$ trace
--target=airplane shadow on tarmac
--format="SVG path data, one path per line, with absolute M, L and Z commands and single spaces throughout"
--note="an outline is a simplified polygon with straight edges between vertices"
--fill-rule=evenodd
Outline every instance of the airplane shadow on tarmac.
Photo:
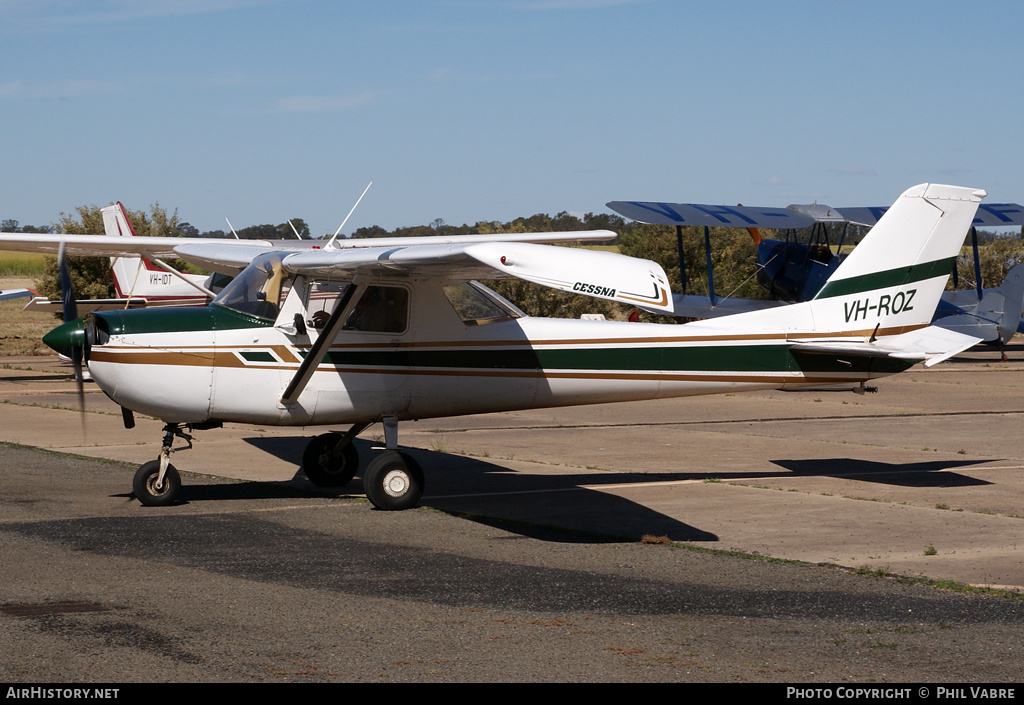
M 413 448 L 402 448 L 425 468 L 427 485 L 421 505 L 458 515 L 466 519 L 514 533 L 544 540 L 577 543 L 636 541 L 647 534 L 667 537 L 674 541 L 717 541 L 718 537 L 621 497 L 583 487 L 651 482 L 651 475 L 599 472 L 532 475 L 513 471 L 482 459 Z M 297 437 L 245 438 L 247 443 L 282 460 L 296 465 L 296 474 L 289 483 L 280 485 L 280 492 L 285 495 L 300 491 L 295 483 L 309 486 L 301 467 L 301 455 L 310 436 Z M 182 487 L 182 500 L 215 499 L 211 494 L 226 492 L 239 493 L 244 490 L 214 485 Z M 359 454 L 361 468 L 376 455 L 375 443 L 357 438 L 354 443 Z M 339 496 L 363 494 L 358 473 L 356 479 L 336 491 Z M 310 495 L 321 496 L 330 490 L 319 488 Z M 658 474 L 657 479 L 672 479 Z
M 943 472 L 954 468 L 990 462 L 992 459 L 951 461 L 943 460 L 902 464 L 844 458 L 827 458 L 823 459 L 784 459 L 768 461 L 797 475 L 831 477 L 907 487 L 965 487 L 991 484 L 986 481 L 953 472 Z
M 427 487 L 421 504 L 521 536 L 556 542 L 579 543 L 636 541 L 646 536 L 665 537 L 673 541 L 717 542 L 718 536 L 613 493 L 600 491 L 600 487 L 668 481 L 709 479 L 707 473 L 639 473 L 575 470 L 562 474 L 517 472 L 483 459 L 420 449 L 404 449 L 426 469 Z M 334 490 L 312 487 L 301 469 L 301 457 L 310 436 L 247 438 L 246 443 L 295 466 L 295 474 L 288 482 L 228 482 L 220 484 L 183 484 L 181 502 L 291 497 L 362 496 L 361 473 L 347 485 Z M 934 461 L 904 464 L 894 464 L 845 458 L 783 459 L 769 462 L 797 475 L 831 477 L 922 487 L 947 487 L 988 484 L 981 480 L 946 471 L 953 467 L 974 465 L 988 460 Z M 378 452 L 371 441 L 355 439 L 362 468 Z M 742 477 L 750 480 L 767 475 L 762 469 Z

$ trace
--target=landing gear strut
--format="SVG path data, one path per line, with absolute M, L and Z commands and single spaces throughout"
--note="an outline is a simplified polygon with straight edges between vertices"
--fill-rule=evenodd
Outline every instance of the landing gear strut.
M 303 456 L 303 470 L 310 481 L 321 487 L 340 487 L 346 485 L 354 478 L 359 466 L 358 452 L 351 442 L 369 423 L 355 424 L 346 434 L 332 432 L 316 436 L 307 446 Z
M 377 509 L 388 511 L 402 510 L 414 507 L 419 501 L 423 493 L 425 482 L 421 467 L 411 456 L 398 450 L 397 435 L 397 417 L 390 416 L 383 419 L 385 438 L 385 452 L 371 461 L 363 476 L 363 487 L 367 497 Z
M 385 434 L 385 451 L 370 462 L 362 476 L 363 489 L 368 499 L 377 509 L 389 511 L 408 509 L 416 506 L 422 496 L 425 484 L 423 471 L 417 461 L 397 448 L 397 417 L 385 417 L 383 421 Z M 355 425 L 344 434 L 336 432 L 323 434 L 310 441 L 303 455 L 303 469 L 308 479 L 320 487 L 337 487 L 345 485 L 353 479 L 359 465 L 358 454 L 351 441 L 371 424 L 367 422 Z
M 388 511 L 402 510 L 415 507 L 422 495 L 425 482 L 421 466 L 410 456 L 398 450 L 387 450 L 369 464 L 363 476 L 363 487 L 367 497 L 377 509 Z
M 175 467 L 169 463 L 170 452 L 192 448 L 192 436 L 182 431 L 182 424 L 167 423 L 164 428 L 164 438 L 159 458 L 148 462 L 139 467 L 133 479 L 133 490 L 137 499 L 145 506 L 167 506 L 173 504 L 177 499 L 181 486 L 180 476 Z M 179 437 L 186 441 L 187 448 L 172 449 L 174 437 Z
M 161 460 L 152 460 L 139 467 L 133 479 L 133 490 L 137 499 L 145 506 L 168 506 L 175 501 L 180 491 L 181 485 L 180 476 L 175 467 L 168 462 L 161 473 Z

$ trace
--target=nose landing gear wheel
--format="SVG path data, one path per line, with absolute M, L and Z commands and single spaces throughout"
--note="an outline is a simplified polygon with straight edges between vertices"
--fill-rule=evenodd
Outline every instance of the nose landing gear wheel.
M 354 478 L 359 465 L 358 452 L 350 441 L 332 458 L 332 451 L 342 439 L 341 434 L 327 433 L 316 437 L 308 443 L 303 455 L 303 470 L 309 480 L 320 487 L 340 487 L 346 485 Z
M 422 470 L 417 462 L 406 454 L 399 451 L 387 451 L 373 460 L 369 465 L 363 475 L 363 486 L 367 497 L 376 508 L 387 511 L 403 510 L 414 507 L 422 496 L 424 485 L 424 478 Z
M 146 463 L 139 467 L 133 479 L 133 490 L 137 499 L 145 506 L 168 506 L 174 503 L 178 496 L 181 486 L 180 476 L 173 465 L 168 464 L 161 484 L 159 480 L 160 463 L 158 459 Z

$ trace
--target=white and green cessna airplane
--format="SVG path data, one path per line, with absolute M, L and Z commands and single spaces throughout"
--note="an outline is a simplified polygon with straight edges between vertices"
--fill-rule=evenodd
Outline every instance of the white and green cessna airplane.
M 87 328 L 77 319 L 49 333 L 45 341 L 60 352 L 83 350 L 93 379 L 124 410 L 127 425 L 134 410 L 166 421 L 163 452 L 136 472 L 134 491 L 145 505 L 170 505 L 180 490 L 180 477 L 168 460 L 175 436 L 191 444 L 190 431 L 233 422 L 295 426 L 350 425 L 350 429 L 314 437 L 304 455 L 304 471 L 315 484 L 340 486 L 352 480 L 360 462 L 351 439 L 372 423 L 383 422 L 386 449 L 370 461 L 361 475 L 368 499 L 381 510 L 414 507 L 425 487 L 422 469 L 398 447 L 398 423 L 404 420 L 501 411 L 867 381 L 906 370 L 917 362 L 933 365 L 973 345 L 978 339 L 929 325 L 984 191 L 927 183 L 906 190 L 810 302 L 682 325 L 531 318 L 475 280 L 514 277 L 657 311 L 672 307 L 665 274 L 658 264 L 614 254 L 537 244 L 567 239 L 603 239 L 613 233 L 505 235 L 354 241 L 311 249 L 309 242 L 266 243 L 128 238 L 211 269 L 238 275 L 207 307 L 97 312 Z M 84 254 L 90 246 L 80 238 L 61 236 L 69 253 Z M 12 236 L 2 237 L 0 248 L 10 249 Z

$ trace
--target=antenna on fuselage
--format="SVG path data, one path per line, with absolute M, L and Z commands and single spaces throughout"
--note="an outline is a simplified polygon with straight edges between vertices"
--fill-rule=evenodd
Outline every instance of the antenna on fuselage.
M 301 240 L 302 238 L 301 236 L 295 227 L 291 220 L 287 222 L 293 231 L 297 239 Z
M 227 217 L 224 218 L 229 226 L 229 228 L 236 239 L 240 239 Z
M 364 190 L 361 195 L 352 208 L 335 233 L 324 247 L 324 249 L 331 249 L 334 241 L 347 221 L 361 201 L 372 184 L 372 180 Z

